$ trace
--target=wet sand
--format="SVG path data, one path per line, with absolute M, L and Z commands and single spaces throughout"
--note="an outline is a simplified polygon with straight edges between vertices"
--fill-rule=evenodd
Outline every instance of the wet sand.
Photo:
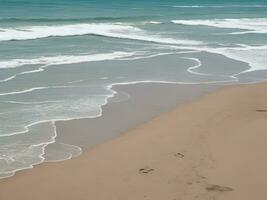
M 87 199 L 102 200 L 149 199 L 157 200 L 168 199 L 172 200 L 215 199 L 228 199 L 238 200 L 265 199 L 267 195 L 267 161 L 266 157 L 267 149 L 266 141 L 267 119 L 267 83 L 250 85 L 230 86 L 207 95 L 198 100 L 177 106 L 173 109 L 158 116 L 148 122 L 139 125 L 119 137 L 95 146 L 81 156 L 64 162 L 45 164 L 38 166 L 33 169 L 18 173 L 14 178 L 6 179 L 0 182 L 0 199 L 12 200 L 19 199 L 27 200 L 36 199 L 76 199 L 83 200 Z
M 65 143 L 81 147 L 84 151 L 89 150 L 93 147 L 98 144 L 119 136 L 139 125 L 146 122 L 159 115 L 170 110 L 176 106 L 199 98 L 202 96 L 219 88 L 219 86 L 213 85 L 201 85 L 194 84 L 190 85 L 184 84 L 147 83 L 137 83 L 139 84 L 121 85 L 116 85 L 112 87 L 117 93 L 113 98 L 109 99 L 109 103 L 103 106 L 102 116 L 97 118 L 72 120 L 70 121 L 60 121 L 56 122 L 57 131 L 58 135 L 57 139 L 57 143 Z

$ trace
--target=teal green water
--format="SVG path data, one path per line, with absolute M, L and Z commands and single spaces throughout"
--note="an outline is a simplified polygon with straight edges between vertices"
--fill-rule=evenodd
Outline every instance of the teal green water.
M 0 0 L 0 177 L 12 176 L 17 170 L 28 168 L 45 161 L 46 157 L 45 147 L 49 144 L 56 142 L 55 120 L 63 120 L 76 118 L 95 117 L 101 116 L 101 107 L 108 102 L 108 98 L 114 95 L 111 85 L 121 83 L 152 82 L 168 82 L 180 84 L 230 84 L 247 82 L 264 81 L 267 77 L 267 4 L 266 0 L 248 1 L 226 1 L 215 3 L 211 1 L 177 1 L 119 0 L 115 1 L 33 0 Z M 48 157 L 57 160 L 64 160 L 80 154 L 81 148 L 69 144 L 61 144 Z M 163 60 L 165 54 L 175 54 L 177 59 L 167 61 Z M 156 59 L 163 56 L 162 63 Z M 229 61 L 240 64 L 229 65 Z

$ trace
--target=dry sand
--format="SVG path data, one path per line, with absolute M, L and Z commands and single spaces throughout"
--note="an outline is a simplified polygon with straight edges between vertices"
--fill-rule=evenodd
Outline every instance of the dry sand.
M 2 180 L 0 184 L 0 199 L 7 200 L 87 200 L 139 200 L 143 199 L 152 200 L 216 200 L 220 199 L 235 200 L 265 200 L 267 196 L 267 144 L 267 83 L 248 85 L 229 87 L 205 96 L 199 100 L 178 107 L 157 117 L 152 120 L 137 127 L 122 136 L 99 145 L 77 158 L 60 163 L 46 164 L 38 166 L 33 169 L 19 173 L 13 178 Z

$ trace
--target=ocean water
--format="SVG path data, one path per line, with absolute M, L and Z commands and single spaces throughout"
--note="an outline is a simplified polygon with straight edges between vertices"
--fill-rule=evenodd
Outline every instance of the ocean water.
M 101 109 L 115 93 L 112 89 L 112 85 L 142 82 L 168 82 L 180 84 L 226 84 L 249 83 L 267 80 L 267 0 L 248 1 L 244 0 L 227 0 L 215 2 L 210 0 L 171 1 L 143 0 L 92 1 L 88 0 L 0 0 L 0 178 L 11 176 L 17 171 L 22 169 L 31 168 L 35 165 L 47 161 L 56 161 L 68 159 L 81 153 L 80 147 L 61 143 L 54 149 L 46 151 L 46 146 L 56 142 L 56 130 L 54 121 L 81 118 L 93 118 L 101 116 Z M 166 55 L 174 55 L 175 59 L 157 59 Z

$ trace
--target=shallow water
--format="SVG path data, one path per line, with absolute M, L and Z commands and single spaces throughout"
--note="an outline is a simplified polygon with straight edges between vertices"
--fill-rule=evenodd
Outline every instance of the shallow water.
M 101 108 L 115 92 L 111 88 L 113 84 L 143 82 L 168 82 L 180 84 L 227 84 L 246 83 L 262 81 L 267 78 L 267 5 L 266 1 L 225 1 L 221 3 L 210 1 L 144 1 L 93 1 L 51 0 L 41 1 L 37 0 L 5 1 L 0 1 L 0 145 L 0 177 L 13 175 L 15 171 L 30 167 L 45 160 L 45 147 L 55 141 L 56 135 L 54 121 L 88 117 L 92 118 L 101 116 Z M 46 159 L 51 161 L 55 158 L 64 160 L 80 154 L 81 148 L 68 144 L 62 144 L 60 148 L 48 153 Z

